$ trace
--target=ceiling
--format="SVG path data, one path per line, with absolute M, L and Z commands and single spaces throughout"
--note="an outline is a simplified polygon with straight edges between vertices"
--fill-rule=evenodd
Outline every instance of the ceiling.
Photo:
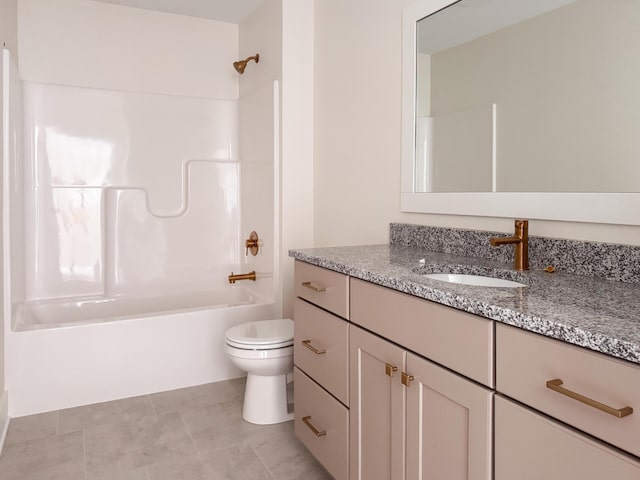
M 232 23 L 239 23 L 258 7 L 264 0 L 96 0 L 106 3 L 117 4 L 126 6 L 171 13 L 217 20 Z

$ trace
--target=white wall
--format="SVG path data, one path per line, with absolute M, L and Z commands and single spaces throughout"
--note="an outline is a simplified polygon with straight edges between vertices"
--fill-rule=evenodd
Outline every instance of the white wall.
M 0 47 L 5 45 L 14 56 L 17 61 L 17 0 L 0 0 Z M 0 307 L 0 453 L 8 425 L 8 395 L 5 389 L 5 321 L 3 313 L 4 309 Z M 3 254 L 0 254 L 0 305 L 4 305 L 4 267 L 2 261 Z M 2 212 L 4 204 L 3 179 L 2 169 L 0 169 L 0 212 Z M 0 160 L 2 160 L 4 149 L 4 144 L 2 132 L 0 132 Z M 0 90 L 4 87 L 2 79 L 4 74 L 2 63 L 2 59 L 0 59 Z M 4 111 L 4 104 L 2 92 L 0 91 L 0 112 Z M 3 235 L 0 235 L 0 253 L 4 249 Z M 4 119 L 0 119 L 0 126 L 2 125 Z
M 314 5 L 322 4 L 325 0 L 283 0 L 282 19 L 282 124 L 281 219 L 281 277 L 284 307 L 283 316 L 292 318 L 293 310 L 293 261 L 287 255 L 288 249 L 309 247 L 313 246 L 314 165 L 314 108 L 318 108 L 314 101 Z
M 17 61 L 18 43 L 17 12 L 17 0 L 0 0 L 0 47 L 4 44 L 12 53 Z
M 240 84 L 239 155 L 241 167 L 241 240 L 247 239 L 251 231 L 256 231 L 262 245 L 257 256 L 244 256 L 243 272 L 255 270 L 258 278 L 255 288 L 262 293 L 276 299 L 278 316 L 281 309 L 278 270 L 279 258 L 277 222 L 276 217 L 280 213 L 275 179 L 280 165 L 279 142 L 280 83 L 282 59 L 281 0 L 267 0 L 240 24 L 240 52 L 238 60 L 260 53 L 259 63 L 249 62 L 243 75 L 238 75 Z
M 276 236 L 280 237 L 279 265 L 279 283 L 282 294 L 283 317 L 292 316 L 293 294 L 293 260 L 287 255 L 290 248 L 313 247 L 313 54 L 313 10 L 314 0 L 265 0 L 261 7 L 240 25 L 240 59 L 259 52 L 261 57 L 258 65 L 250 63 L 241 80 L 241 100 L 249 92 L 256 90 L 268 80 L 281 79 L 279 170 L 275 171 L 276 191 L 280 190 L 279 207 Z M 249 120 L 241 118 L 241 124 Z
M 252 61 L 248 64 L 244 74 L 240 76 L 240 94 L 244 95 L 273 81 L 281 79 L 282 65 L 282 0 L 264 0 L 260 7 L 239 24 L 239 52 L 237 60 L 259 53 L 260 59 L 258 65 Z
M 393 1 L 383 0 L 321 0 L 315 4 L 314 137 L 314 225 L 316 246 L 352 244 L 383 243 L 388 241 L 388 222 L 399 217 L 400 200 L 401 38 L 401 7 L 410 0 Z
M 19 49 L 22 60 L 20 66 L 21 75 L 24 80 L 120 90 L 233 99 L 238 97 L 238 85 L 235 70 L 227 67 L 238 58 L 238 25 L 84 0 L 19 0 Z
M 513 219 L 400 213 L 400 178 L 401 50 L 401 11 L 411 0 L 392 2 L 385 0 L 321 0 L 315 4 L 315 40 L 314 191 L 314 238 L 316 246 L 381 243 L 388 242 L 388 223 L 394 221 L 452 227 L 512 231 Z M 530 234 L 537 235 L 640 245 L 640 227 L 543 221 L 531 221 Z
M 4 426 L 7 422 L 7 405 L 5 389 L 5 343 L 4 334 L 5 330 L 4 325 L 4 289 L 5 281 L 3 256 L 4 242 L 4 235 L 0 235 L 0 268 L 0 309 L 0 408 L 0 453 L 1 453 L 4 440 Z M 5 102 L 4 97 L 4 63 L 2 58 L 0 58 L 0 114 L 2 117 L 0 119 L 0 160 L 4 165 L 4 147 L 5 143 L 4 134 L 5 129 L 4 124 L 5 120 L 4 109 Z M 4 206 L 4 190 L 3 186 L 4 180 L 4 172 L 0 173 L 0 212 L 3 212 Z

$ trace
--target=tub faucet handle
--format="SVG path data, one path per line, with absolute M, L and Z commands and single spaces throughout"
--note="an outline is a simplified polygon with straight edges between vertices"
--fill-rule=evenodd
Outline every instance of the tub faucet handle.
M 259 243 L 259 239 L 258 234 L 254 231 L 252 231 L 249 236 L 249 238 L 245 241 L 245 245 L 246 249 L 245 256 L 248 256 L 250 250 L 253 256 L 256 256 L 260 248 Z

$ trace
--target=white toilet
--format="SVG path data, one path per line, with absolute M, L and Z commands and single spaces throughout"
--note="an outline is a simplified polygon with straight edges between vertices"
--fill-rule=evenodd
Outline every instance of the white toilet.
M 287 374 L 293 370 L 293 321 L 288 319 L 258 321 L 241 324 L 227 330 L 225 336 L 227 354 L 234 365 L 247 372 L 247 376 L 243 408 L 243 417 L 246 421 L 256 424 L 273 424 L 293 420 L 293 413 L 288 413 L 287 396 Z

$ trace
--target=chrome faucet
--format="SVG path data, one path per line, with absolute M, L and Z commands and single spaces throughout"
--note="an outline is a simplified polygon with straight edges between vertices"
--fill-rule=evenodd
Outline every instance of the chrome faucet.
M 506 244 L 515 244 L 514 261 L 514 269 L 520 271 L 527 270 L 529 269 L 528 256 L 528 220 L 515 220 L 515 232 L 513 236 L 507 237 L 494 237 L 490 238 L 490 244 L 493 246 L 498 246 Z

